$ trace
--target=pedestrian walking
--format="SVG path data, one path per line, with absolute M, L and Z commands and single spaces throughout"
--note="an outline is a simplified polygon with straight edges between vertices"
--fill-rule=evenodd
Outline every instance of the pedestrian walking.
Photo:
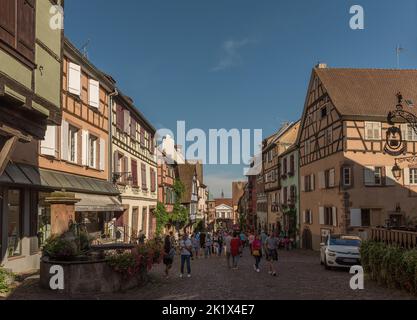
M 255 239 L 255 237 L 253 233 L 251 232 L 249 235 L 248 239 L 249 243 L 249 246 L 251 254 L 252 256 L 252 245 Z
M 211 235 L 209 234 L 206 235 L 205 246 L 205 257 L 206 259 L 210 257 L 211 257 L 212 247 L 212 242 Z
M 224 242 L 224 239 L 222 233 L 220 233 L 218 239 L 218 256 L 221 256 L 222 254 Z
M 225 240 L 225 248 L 227 263 L 228 268 L 231 269 L 231 262 L 230 264 L 231 256 L 231 240 L 234 238 L 228 233 L 226 233 Z
M 274 231 L 266 241 L 266 245 L 268 252 L 268 258 L 267 256 L 269 267 L 269 274 L 273 276 L 277 276 L 277 273 L 274 264 L 278 261 L 278 257 L 279 239 Z
M 168 234 L 165 238 L 164 247 L 164 255 L 163 262 L 165 266 L 165 274 L 167 279 L 169 276 L 169 272 L 172 267 L 174 260 L 175 255 L 176 253 L 175 248 L 172 244 L 171 239 L 169 235 Z
M 233 239 L 232 239 L 230 244 L 231 250 L 231 255 L 233 263 L 233 270 L 237 270 L 238 268 L 239 256 L 240 258 L 241 253 L 242 243 L 238 233 L 235 233 Z
M 254 267 L 255 271 L 259 273 L 260 271 L 260 264 L 262 257 L 262 244 L 259 236 L 256 236 L 251 245 L 251 251 L 253 258 L 254 256 L 255 262 Z
M 185 234 L 180 242 L 181 262 L 181 272 L 180 276 L 182 279 L 184 275 L 184 271 L 185 263 L 187 266 L 187 277 L 190 278 L 191 276 L 191 263 L 192 247 L 192 243 L 187 234 Z
M 193 251 L 194 252 L 193 257 L 195 256 L 197 260 L 199 258 L 199 254 L 200 244 L 199 240 L 196 235 L 194 235 L 191 240 L 192 241 Z
M 201 233 L 200 236 L 200 241 L 201 255 L 203 255 L 205 251 L 205 247 L 206 235 L 205 233 Z

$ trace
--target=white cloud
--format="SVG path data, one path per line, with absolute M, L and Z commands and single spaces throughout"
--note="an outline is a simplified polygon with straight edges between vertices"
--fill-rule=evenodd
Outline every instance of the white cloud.
M 242 58 L 240 54 L 240 50 L 252 42 L 248 39 L 241 40 L 229 40 L 224 42 L 222 46 L 222 52 L 220 60 L 218 63 L 211 71 L 215 72 L 224 70 L 229 68 L 234 67 L 242 63 Z

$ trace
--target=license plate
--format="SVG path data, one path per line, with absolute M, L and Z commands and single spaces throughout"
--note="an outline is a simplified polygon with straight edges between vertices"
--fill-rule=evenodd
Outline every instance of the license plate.
M 349 263 L 356 263 L 357 260 L 355 259 L 344 259 L 344 262 Z

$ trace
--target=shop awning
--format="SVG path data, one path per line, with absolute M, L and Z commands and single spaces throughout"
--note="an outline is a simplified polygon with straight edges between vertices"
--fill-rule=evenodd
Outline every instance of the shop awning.
M 0 185 L 8 185 L 26 187 L 35 187 L 41 189 L 45 189 L 53 191 L 60 190 L 65 190 L 69 192 L 115 196 L 120 194 L 119 190 L 113 184 L 108 181 L 59 172 L 41 169 L 36 167 L 22 164 L 9 163 L 4 172 L 0 177 Z
M 76 203 L 75 208 L 75 212 L 123 212 L 124 208 L 118 198 L 113 196 L 96 195 L 88 194 L 83 194 L 75 193 L 75 197 L 82 200 L 80 202 Z

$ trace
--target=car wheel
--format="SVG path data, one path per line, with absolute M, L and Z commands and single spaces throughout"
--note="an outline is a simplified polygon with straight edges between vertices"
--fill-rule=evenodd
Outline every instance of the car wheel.
M 325 256 L 324 266 L 326 270 L 330 270 L 331 268 L 327 263 L 327 259 Z

